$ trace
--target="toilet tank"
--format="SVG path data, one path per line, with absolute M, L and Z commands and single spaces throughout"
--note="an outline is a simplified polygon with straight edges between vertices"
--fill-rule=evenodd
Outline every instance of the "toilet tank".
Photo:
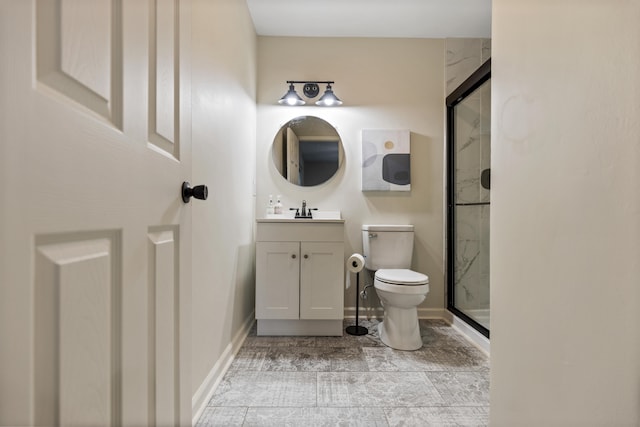
M 362 225 L 363 253 L 365 257 L 365 267 L 370 270 L 376 270 L 384 268 L 389 269 L 409 269 L 411 266 L 414 238 L 413 225 Z

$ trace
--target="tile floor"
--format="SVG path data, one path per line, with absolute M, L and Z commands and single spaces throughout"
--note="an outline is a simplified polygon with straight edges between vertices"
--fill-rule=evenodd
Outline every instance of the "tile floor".
M 485 355 L 445 322 L 440 320 L 420 320 L 424 347 L 412 352 L 394 350 L 381 343 L 377 335 L 377 320 L 359 322 L 370 330 L 366 336 L 320 337 L 259 337 L 253 328 L 199 420 L 196 427 L 215 426 L 305 426 L 488 426 L 489 402 L 489 360 Z M 353 319 L 344 323 L 353 325 Z

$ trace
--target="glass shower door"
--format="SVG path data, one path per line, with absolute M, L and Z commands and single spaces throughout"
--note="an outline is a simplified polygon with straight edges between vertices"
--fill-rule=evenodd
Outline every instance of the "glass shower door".
M 448 309 L 485 335 L 489 337 L 490 301 L 489 261 L 490 175 L 491 82 L 490 77 L 490 62 L 487 62 L 447 98 L 448 116 L 448 231 L 447 235 L 448 259 Z

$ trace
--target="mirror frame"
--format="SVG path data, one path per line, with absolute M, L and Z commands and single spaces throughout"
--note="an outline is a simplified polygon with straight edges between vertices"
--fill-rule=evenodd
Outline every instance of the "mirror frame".
M 316 187 L 331 181 L 340 170 L 344 162 L 344 149 L 340 135 L 332 124 L 319 117 L 306 115 L 295 117 L 283 124 L 276 133 L 271 145 L 271 162 L 278 174 L 286 181 L 298 187 Z M 304 184 L 304 164 L 300 164 L 301 154 L 300 143 L 305 143 L 311 152 L 315 149 L 316 153 L 309 153 L 308 155 L 326 156 L 328 151 L 317 148 L 324 142 L 337 143 L 337 163 L 331 171 L 321 170 L 318 174 L 314 175 L 317 179 L 308 184 Z M 294 167 L 286 171 L 286 165 L 292 163 L 287 160 L 288 156 L 295 156 L 298 160 L 293 162 Z M 308 124 L 313 122 L 313 126 Z M 295 141 L 290 143 L 287 141 Z

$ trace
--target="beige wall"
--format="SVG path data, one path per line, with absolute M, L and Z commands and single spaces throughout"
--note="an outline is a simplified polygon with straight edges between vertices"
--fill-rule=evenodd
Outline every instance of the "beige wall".
M 623 1 L 555 2 L 493 0 L 492 80 L 493 84 L 491 255 L 491 426 L 640 426 L 640 159 L 640 84 L 640 34 L 636 28 L 640 17 L 640 3 Z
M 194 0 L 193 9 L 193 184 L 206 183 L 209 187 L 209 198 L 207 202 L 193 200 L 193 285 L 192 394 L 198 389 L 252 312 L 254 303 L 254 247 L 253 243 L 255 154 L 255 94 L 256 38 L 252 23 L 245 3 L 232 0 Z
M 429 275 L 431 290 L 422 308 L 444 308 L 443 223 L 444 70 L 444 40 L 422 39 L 299 38 L 258 37 L 257 193 L 256 216 L 264 216 L 268 195 L 282 194 L 285 207 L 299 206 L 302 199 L 306 199 L 309 206 L 325 209 L 340 209 L 346 221 L 346 254 L 362 251 L 361 228 L 362 223 L 382 223 L 415 224 L 416 238 L 413 267 Z M 301 115 L 315 115 L 332 123 L 342 138 L 345 151 L 345 166 L 329 183 L 316 187 L 294 187 L 277 174 L 271 163 L 271 143 L 279 128 L 290 119 Z M 409 129 L 411 133 L 411 192 L 361 192 L 361 129 Z M 299 107 L 279 106 L 276 101 L 287 91 L 286 80 L 309 80 L 335 80 L 334 91 L 345 102 L 340 108 L 321 108 L 312 104 Z M 352 287 L 345 295 L 345 307 L 355 307 L 355 291 Z M 378 305 L 374 291 L 367 304 Z

